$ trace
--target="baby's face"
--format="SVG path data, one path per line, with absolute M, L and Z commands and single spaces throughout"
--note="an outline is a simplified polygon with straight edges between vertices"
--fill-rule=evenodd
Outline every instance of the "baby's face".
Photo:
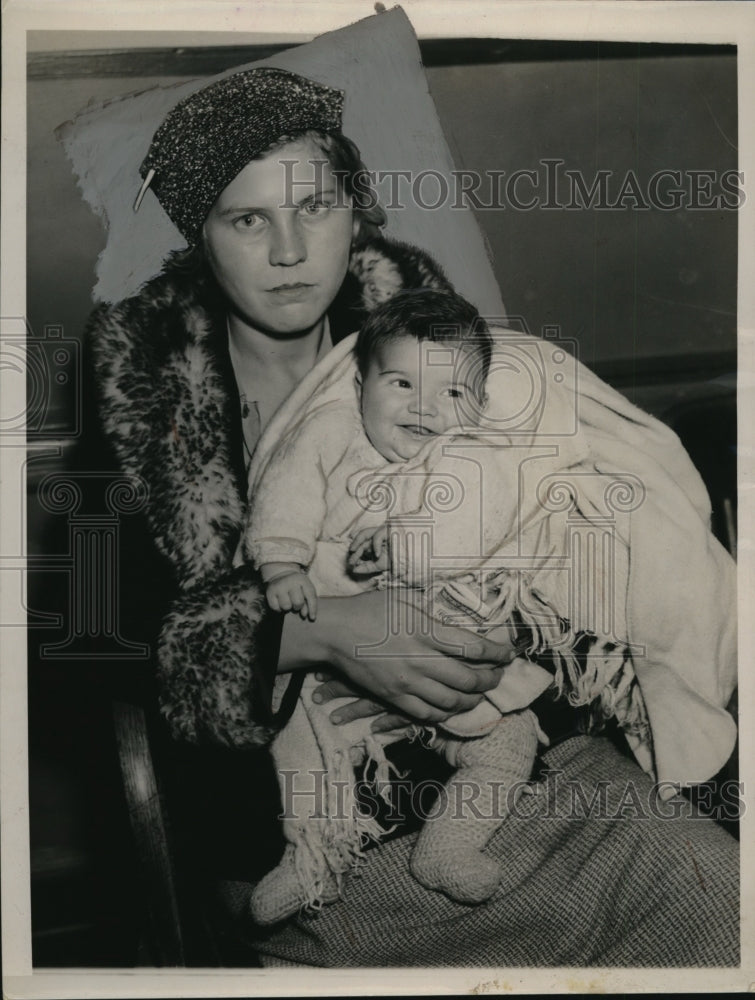
M 364 429 L 373 447 L 388 461 L 399 462 L 413 458 L 430 439 L 462 423 L 469 423 L 471 414 L 478 412 L 480 408 L 472 389 L 471 380 L 464 377 L 473 367 L 465 363 L 470 353 L 450 342 L 442 343 L 423 341 L 407 336 L 383 345 L 376 353 L 361 384 L 361 410 Z

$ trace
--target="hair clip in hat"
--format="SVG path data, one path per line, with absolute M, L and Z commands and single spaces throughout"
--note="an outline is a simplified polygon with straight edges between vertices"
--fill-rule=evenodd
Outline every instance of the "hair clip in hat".
M 150 169 L 147 173 L 142 184 L 133 206 L 133 211 L 137 213 L 146 192 L 149 187 L 152 180 L 155 175 L 155 169 Z

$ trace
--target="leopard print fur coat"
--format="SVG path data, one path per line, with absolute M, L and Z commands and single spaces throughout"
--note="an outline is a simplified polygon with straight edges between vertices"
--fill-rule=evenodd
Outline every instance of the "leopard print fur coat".
M 281 618 L 269 612 L 254 567 L 231 565 L 245 513 L 246 497 L 239 397 L 230 363 L 223 298 L 204 264 L 188 266 L 184 254 L 171 257 L 162 272 L 128 300 L 95 310 L 88 329 L 100 420 L 123 473 L 140 477 L 147 489 L 146 518 L 153 543 L 170 564 L 177 591 L 162 625 L 157 654 L 161 710 L 174 737 L 192 742 L 210 742 L 233 747 L 253 747 L 268 743 L 286 717 L 272 714 L 271 699 Z M 414 247 L 376 237 L 353 249 L 348 275 L 330 316 L 334 341 L 357 327 L 365 313 L 400 290 L 423 287 L 446 288 L 450 285 L 435 261 Z

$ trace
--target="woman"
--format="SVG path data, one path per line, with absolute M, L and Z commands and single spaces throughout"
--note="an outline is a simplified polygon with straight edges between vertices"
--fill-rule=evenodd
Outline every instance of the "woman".
M 143 476 L 150 488 L 147 516 L 154 543 L 170 564 L 178 594 L 163 621 L 159 650 L 162 711 L 176 737 L 242 748 L 265 745 L 284 722 L 298 688 L 294 680 L 284 692 L 275 679 L 327 664 L 340 677 L 323 685 L 322 698 L 357 691 L 363 695 L 339 711 L 340 721 L 380 711 L 374 727 L 390 730 L 410 719 L 432 723 L 474 707 L 514 656 L 513 641 L 496 644 L 449 629 L 441 636 L 409 617 L 419 612 L 402 603 L 406 619 L 386 629 L 384 597 L 378 593 L 323 601 L 315 623 L 268 613 L 257 576 L 249 566 L 231 567 L 245 508 L 245 470 L 263 428 L 291 391 L 339 336 L 357 326 L 362 310 L 403 287 L 447 284 L 435 265 L 420 252 L 375 238 L 381 215 L 358 178 L 360 163 L 354 146 L 340 134 L 342 94 L 281 70 L 257 69 L 226 78 L 178 104 L 155 135 L 141 173 L 191 247 L 130 300 L 96 313 L 90 328 L 105 430 L 125 471 Z M 508 870 L 501 889 L 485 906 L 466 908 L 422 889 L 408 876 L 408 836 L 370 851 L 362 879 L 352 881 L 346 900 L 276 929 L 264 939 L 253 927 L 247 931 L 266 962 L 321 965 L 615 965 L 734 964 L 737 960 L 735 844 L 709 821 L 648 817 L 634 823 L 618 808 L 628 787 L 647 797 L 649 782 L 606 741 L 577 736 L 571 714 L 542 712 L 541 721 L 552 739 L 545 765 L 564 781 L 543 785 L 529 807 L 490 844 Z M 610 783 L 607 804 L 618 807 L 609 821 L 568 811 L 574 786 L 588 801 Z M 359 657 L 357 647 L 379 644 L 380 659 Z

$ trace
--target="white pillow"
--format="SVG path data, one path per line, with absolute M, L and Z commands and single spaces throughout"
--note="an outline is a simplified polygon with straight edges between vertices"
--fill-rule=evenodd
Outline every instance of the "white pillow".
M 132 207 L 142 182 L 138 172 L 154 132 L 172 106 L 191 93 L 221 77 L 251 66 L 274 65 L 346 91 L 343 131 L 357 143 L 369 170 L 410 171 L 413 178 L 432 169 L 447 178 L 449 194 L 436 209 L 422 208 L 411 196 L 411 182 L 400 181 L 399 193 L 405 208 L 389 210 L 386 235 L 424 247 L 441 263 L 456 288 L 488 316 L 503 316 L 500 293 L 477 222 L 469 208 L 453 208 L 453 163 L 422 68 L 416 36 L 403 10 L 396 8 L 319 37 L 306 44 L 213 77 L 151 90 L 87 109 L 58 131 L 87 201 L 108 226 L 108 243 L 98 262 L 94 301 L 118 302 L 159 271 L 166 254 L 186 243 L 161 209 L 153 192 L 148 191 L 137 214 Z M 421 203 L 439 201 L 440 184 L 428 174 L 419 189 Z M 390 191 L 388 182 L 382 182 L 380 191 Z

